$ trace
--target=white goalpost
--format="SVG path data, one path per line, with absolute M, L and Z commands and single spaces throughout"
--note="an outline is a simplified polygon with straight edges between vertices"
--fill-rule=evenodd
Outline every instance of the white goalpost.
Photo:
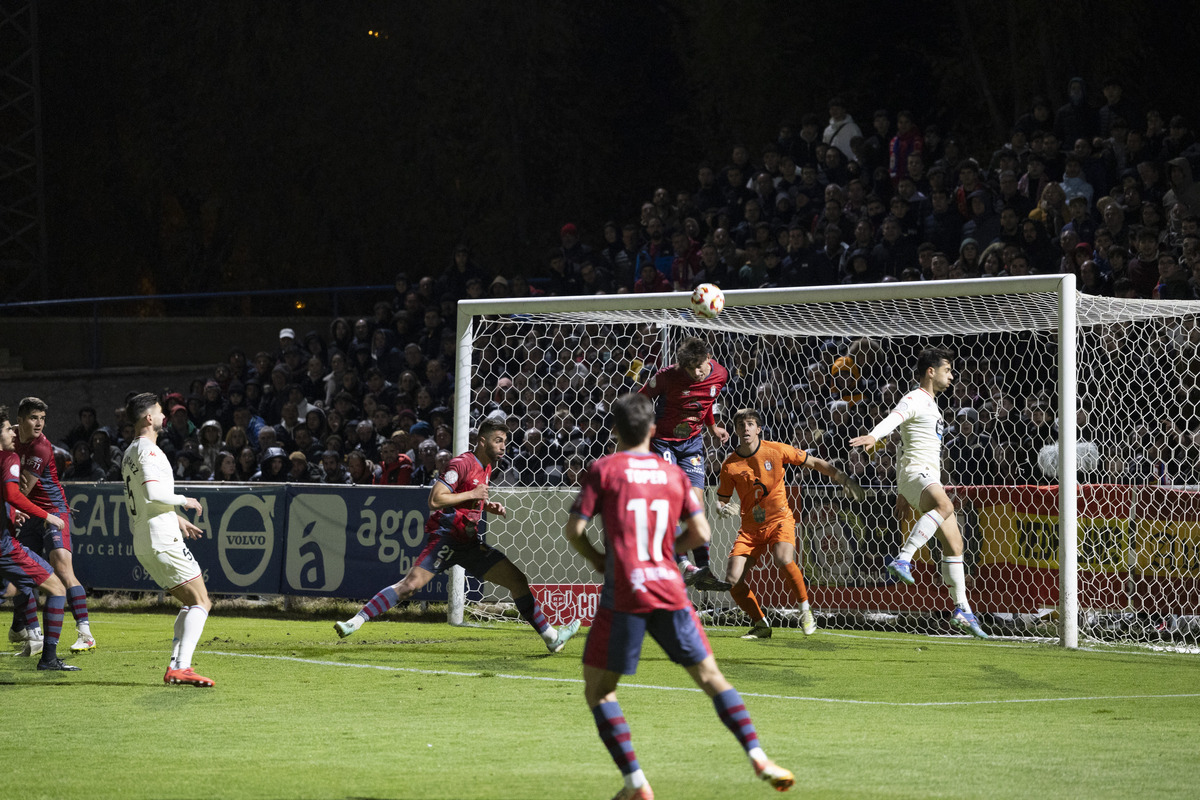
M 799 469 L 788 477 L 797 524 L 797 548 L 813 607 L 822 625 L 945 634 L 950 601 L 928 547 L 914 564 L 917 586 L 896 585 L 885 570 L 912 522 L 897 516 L 893 444 L 871 461 L 846 447 L 846 440 L 871 428 L 912 385 L 916 352 L 933 344 L 955 350 L 955 383 L 939 399 L 945 421 L 943 481 L 956 504 L 967 547 L 969 596 L 990 634 L 1047 639 L 1073 649 L 1081 642 L 1194 642 L 1200 627 L 1200 450 L 1200 303 L 1118 300 L 1078 294 L 1071 274 L 1022 278 L 729 291 L 724 312 L 711 321 L 693 315 L 686 293 L 462 301 L 458 307 L 458 359 L 455 374 L 455 450 L 469 449 L 469 432 L 485 414 L 504 412 L 510 429 L 509 454 L 493 471 L 493 494 L 511 510 L 508 519 L 489 518 L 487 536 L 525 571 L 553 623 L 592 612 L 600 580 L 573 557 L 561 534 L 577 475 L 588 462 L 612 448 L 607 408 L 616 395 L 641 386 L 656 369 L 669 365 L 682 338 L 699 335 L 732 376 L 717 402 L 727 429 L 737 407 L 756 407 L 764 417 L 766 438 L 784 441 L 838 463 L 870 489 L 867 501 L 854 504 L 814 471 Z M 465 578 L 457 567 L 450 583 L 449 620 L 508 615 L 507 593 Z M 749 579 L 764 608 L 780 624 L 794 624 L 795 610 L 773 565 L 759 564 Z M 709 625 L 746 622 L 727 595 L 691 592 Z M 712 513 L 714 570 L 720 573 L 737 525 Z M 713 511 L 717 471 L 730 446 L 706 441 L 707 507 Z

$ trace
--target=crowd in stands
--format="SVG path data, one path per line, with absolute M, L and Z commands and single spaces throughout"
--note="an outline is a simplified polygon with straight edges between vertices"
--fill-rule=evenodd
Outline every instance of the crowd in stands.
M 181 480 L 317 482 L 339 484 L 429 485 L 451 458 L 455 306 L 460 299 L 690 290 L 701 281 L 736 288 L 976 278 L 1072 272 L 1082 292 L 1132 298 L 1194 299 L 1200 296 L 1200 188 L 1193 179 L 1200 150 L 1185 118 L 1138 107 L 1115 79 L 1103 83 L 1103 105 L 1092 105 L 1082 79 L 1070 81 L 1068 102 L 1056 110 L 1038 97 L 1011 129 L 1011 137 L 992 152 L 967 154 L 954 134 L 903 111 L 877 110 L 861 128 L 840 98 L 830 99 L 827 120 L 807 113 L 756 152 L 736 144 L 725 166 L 699 165 L 694 186 L 656 189 L 639 208 L 618 209 L 590 244 L 574 222 L 563 225 L 541 276 L 492 274 L 461 244 L 440 274 L 415 281 L 397 274 L 394 295 L 360 318 L 333 319 L 326 330 L 280 330 L 278 343 L 249 357 L 241 349 L 186 388 L 161 392 L 167 422 L 160 440 Z M 530 330 L 489 345 L 472 384 L 472 415 L 504 412 L 513 438 L 498 483 L 572 484 L 588 461 L 612 446 L 605 421 L 607 404 L 670 360 L 649 333 L 643 341 L 607 342 L 561 329 Z M 821 343 L 792 362 L 815 365 L 814 374 L 764 395 L 753 364 L 741 363 L 752 350 L 733 338 L 714 345 L 714 355 L 735 374 L 722 407 L 757 406 L 771 419 L 773 406 L 788 407 L 772 435 L 815 448 L 825 458 L 851 458 L 850 468 L 868 481 L 886 478 L 886 463 L 858 463 L 835 443 L 883 407 L 905 377 L 872 373 L 846 349 L 850 342 Z M 987 482 L 1037 481 L 1036 453 L 1056 436 L 1044 395 L 994 397 L 983 375 L 973 386 L 979 397 L 951 411 L 959 439 L 946 455 L 962 474 Z M 119 480 L 120 452 L 133 433 L 125 420 L 101 427 L 94 409 L 84 408 L 77 427 L 60 443 L 71 456 L 67 480 Z M 872 392 L 866 403 L 839 383 L 851 372 Z

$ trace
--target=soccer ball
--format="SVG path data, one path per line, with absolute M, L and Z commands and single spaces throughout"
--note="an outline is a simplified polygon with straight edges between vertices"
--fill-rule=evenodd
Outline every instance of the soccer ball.
M 704 283 L 697 286 L 692 293 L 691 302 L 693 312 L 699 316 L 708 319 L 714 318 L 724 309 L 725 299 L 722 290 L 714 284 Z

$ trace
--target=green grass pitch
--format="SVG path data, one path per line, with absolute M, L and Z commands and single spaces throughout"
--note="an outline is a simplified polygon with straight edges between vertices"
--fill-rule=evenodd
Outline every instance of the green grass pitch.
M 328 619 L 213 615 L 196 656 L 196 670 L 215 679 L 215 690 L 161 684 L 173 618 L 168 612 L 98 612 L 92 615 L 98 650 L 68 659 L 85 670 L 70 675 L 35 672 L 30 661 L 0 654 L 0 695 L 11 754 L 3 760 L 3 795 L 16 798 L 487 798 L 610 798 L 621 780 L 596 734 L 579 681 L 582 635 L 553 657 L 524 624 L 455 628 L 439 623 L 377 621 L 339 642 Z M 791 796 L 827 798 L 1116 798 L 1195 797 L 1200 791 L 1200 661 L 1195 655 L 1077 651 L 1027 643 L 826 630 L 806 639 L 798 630 L 779 631 L 771 641 L 742 641 L 736 629 L 709 629 L 721 668 L 744 696 L 767 752 L 798 776 Z M 685 675 L 648 641 L 640 670 L 618 691 L 642 766 L 660 798 L 764 798 L 772 791 L 755 779 L 736 742 Z M 73 642 L 74 628 L 68 619 L 63 639 Z

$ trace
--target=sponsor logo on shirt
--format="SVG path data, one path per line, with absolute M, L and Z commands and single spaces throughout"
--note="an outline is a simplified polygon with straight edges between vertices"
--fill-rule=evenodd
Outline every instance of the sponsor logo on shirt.
M 632 570 L 630 574 L 630 583 L 634 592 L 648 592 L 645 583 L 652 581 L 681 579 L 679 571 L 676 567 L 640 567 Z

